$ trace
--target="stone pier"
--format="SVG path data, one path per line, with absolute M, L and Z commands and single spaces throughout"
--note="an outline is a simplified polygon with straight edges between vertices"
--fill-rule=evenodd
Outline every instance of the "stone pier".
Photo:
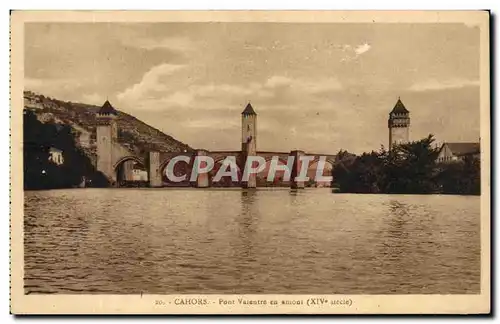
M 148 162 L 148 171 L 149 183 L 150 187 L 161 187 L 162 185 L 162 179 L 161 170 L 159 170 L 160 166 L 160 154 L 159 152 L 151 151 L 150 153 L 149 151 Z
M 210 183 L 209 174 L 207 173 L 200 173 L 202 174 L 197 174 L 195 185 L 196 188 L 205 188 L 210 187 Z M 208 152 L 204 150 L 197 150 L 194 155 L 193 158 L 193 168 L 197 168 L 196 163 L 194 159 L 198 156 L 207 156 Z M 207 167 L 207 163 L 205 161 L 201 161 L 199 167 L 201 168 L 205 168 Z
M 293 166 L 291 171 L 291 175 L 290 184 L 292 189 L 301 189 L 305 188 L 305 184 L 304 181 L 300 181 L 296 180 L 296 177 L 298 177 L 300 173 L 302 164 L 300 160 L 300 156 L 304 156 L 306 154 L 302 151 L 296 150 L 290 152 L 290 155 L 294 157 L 294 161 Z

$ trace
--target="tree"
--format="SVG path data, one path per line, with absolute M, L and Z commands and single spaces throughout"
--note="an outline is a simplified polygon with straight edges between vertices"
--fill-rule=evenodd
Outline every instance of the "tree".
M 403 144 L 396 145 L 390 152 L 384 152 L 384 166 L 383 170 L 384 178 L 384 182 L 382 186 L 387 193 L 410 193 L 417 194 L 434 192 L 437 188 L 436 181 L 436 160 L 439 153 L 437 149 L 432 145 L 435 140 L 432 134 L 421 140 Z
M 438 182 L 443 193 L 450 194 L 460 194 L 479 195 L 481 182 L 480 177 L 480 160 L 470 156 L 466 156 L 463 160 L 452 163 L 441 164 L 439 167 Z
M 381 169 L 383 162 L 380 158 L 380 153 L 373 151 L 370 153 L 363 153 L 360 157 L 355 157 L 345 151 L 341 150 L 337 158 L 337 162 L 332 170 L 333 182 L 332 186 L 338 188 L 342 192 L 369 193 L 375 193 L 380 192 L 380 185 Z
M 389 152 L 382 147 L 378 152 L 374 151 L 354 157 L 346 151 L 339 151 L 335 165 L 332 171 L 333 181 L 332 186 L 338 188 L 340 192 L 363 193 L 389 193 L 422 194 L 441 192 L 445 193 L 466 194 L 480 194 L 480 160 L 468 155 L 462 162 L 443 165 L 438 165 L 436 161 L 439 151 L 433 144 L 435 140 L 432 134 L 418 141 L 397 145 Z
M 85 179 L 93 186 L 107 186 L 107 182 L 106 177 L 96 170 L 90 160 L 82 150 L 76 145 L 71 126 L 58 124 L 52 121 L 45 123 L 40 122 L 36 117 L 36 113 L 30 110 L 25 110 L 23 126 L 24 142 L 23 156 L 24 184 L 24 189 L 44 189 L 67 188 L 78 186 Z M 64 162 L 62 165 L 58 165 L 49 160 L 49 152 L 50 148 L 56 148 L 62 151 Z

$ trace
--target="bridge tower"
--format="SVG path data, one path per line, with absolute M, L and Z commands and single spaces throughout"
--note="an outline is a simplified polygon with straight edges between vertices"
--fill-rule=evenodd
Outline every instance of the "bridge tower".
M 257 152 L 256 133 L 257 128 L 256 124 L 257 120 L 257 115 L 249 102 L 242 113 L 242 149 L 243 159 L 246 163 L 247 156 L 255 156 Z M 251 174 L 247 182 L 241 184 L 245 187 L 250 188 L 254 188 L 257 186 L 255 174 Z
M 409 137 L 410 119 L 409 112 L 404 105 L 399 97 L 398 100 L 392 111 L 389 114 L 388 122 L 389 134 L 389 151 L 391 151 L 395 145 L 409 142 Z
M 107 99 L 96 115 L 97 124 L 96 129 L 97 155 L 97 170 L 101 172 L 112 182 L 116 181 L 116 176 L 113 167 L 113 144 L 117 139 L 118 132 L 116 120 L 117 112 L 112 106 Z

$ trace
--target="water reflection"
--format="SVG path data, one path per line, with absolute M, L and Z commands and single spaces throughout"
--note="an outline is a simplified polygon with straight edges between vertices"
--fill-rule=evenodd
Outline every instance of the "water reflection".
M 255 244 L 256 228 L 257 228 L 260 215 L 259 214 L 258 207 L 255 202 L 257 198 L 255 190 L 243 190 L 241 193 L 241 213 L 237 216 L 236 221 L 238 225 L 237 248 L 238 253 L 236 255 L 242 263 L 252 262 L 252 249 Z
M 296 189 L 289 189 L 288 193 L 289 203 L 292 206 L 297 206 L 299 200 L 300 194 L 300 190 Z
M 411 224 L 410 205 L 395 200 L 390 200 L 388 203 L 388 219 L 386 225 L 382 227 L 381 237 L 383 238 L 378 254 L 381 255 L 380 261 L 380 269 L 382 273 L 381 277 L 384 283 L 395 279 L 393 278 L 401 278 L 400 287 L 395 286 L 391 288 L 391 292 L 395 292 L 403 287 L 407 287 L 408 282 L 415 279 L 408 276 L 411 272 L 410 268 L 416 266 L 411 259 L 412 251 L 415 247 L 410 238 L 410 233 L 412 233 Z
M 393 200 L 389 201 L 389 202 L 389 212 L 390 218 L 388 224 L 388 229 L 387 233 L 389 239 L 399 239 L 397 240 L 392 240 L 395 242 L 401 242 L 408 238 L 408 232 L 405 228 L 409 221 L 409 205 Z
M 228 293 L 243 294 L 261 293 L 288 294 L 447 294 L 479 293 L 480 274 L 479 197 L 358 195 L 332 194 L 327 190 L 313 189 L 299 190 L 96 190 L 85 189 L 27 192 L 25 199 L 25 293 L 110 293 L 137 294 L 141 293 L 182 294 Z

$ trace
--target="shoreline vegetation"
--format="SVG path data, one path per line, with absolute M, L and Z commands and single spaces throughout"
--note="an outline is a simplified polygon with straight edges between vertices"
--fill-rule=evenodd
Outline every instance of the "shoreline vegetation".
M 70 125 L 48 122 L 43 123 L 37 119 L 36 114 L 30 110 L 24 109 L 23 124 L 23 154 L 24 190 L 62 189 L 65 188 L 76 188 L 84 186 L 99 187 L 104 187 L 108 186 L 108 182 L 105 176 L 96 170 L 91 160 L 76 143 L 75 138 Z M 64 161 L 61 165 L 50 160 L 50 148 L 56 148 L 61 151 Z
M 480 195 L 481 182 L 480 177 L 480 160 L 471 156 L 466 156 L 461 160 L 445 163 L 438 163 L 439 148 L 434 145 L 435 137 L 431 134 L 426 138 L 413 142 L 396 145 L 390 152 L 383 147 L 378 151 L 374 151 L 357 156 L 342 150 L 337 154 L 337 162 L 332 171 L 333 181 L 332 186 L 340 193 L 404 194 L 447 194 L 470 195 Z
M 338 151 L 336 163 L 332 171 L 333 180 L 331 189 L 333 193 L 380 194 L 445 194 L 480 195 L 480 169 L 479 160 L 468 156 L 462 161 L 446 164 L 437 162 L 438 148 L 433 146 L 434 139 L 431 134 L 427 138 L 414 142 L 398 145 L 390 152 L 382 148 L 378 151 L 374 151 L 357 156 L 343 150 Z M 77 144 L 70 125 L 39 121 L 35 113 L 24 109 L 24 137 L 24 190 L 33 190 L 81 188 L 104 188 L 109 187 L 108 181 L 102 173 L 96 170 L 91 160 Z M 51 147 L 62 151 L 65 163 L 57 164 L 49 159 Z M 147 187 L 147 181 L 135 183 L 126 183 L 122 188 L 140 188 Z M 260 188 L 280 188 L 285 186 L 276 185 L 259 187 Z

